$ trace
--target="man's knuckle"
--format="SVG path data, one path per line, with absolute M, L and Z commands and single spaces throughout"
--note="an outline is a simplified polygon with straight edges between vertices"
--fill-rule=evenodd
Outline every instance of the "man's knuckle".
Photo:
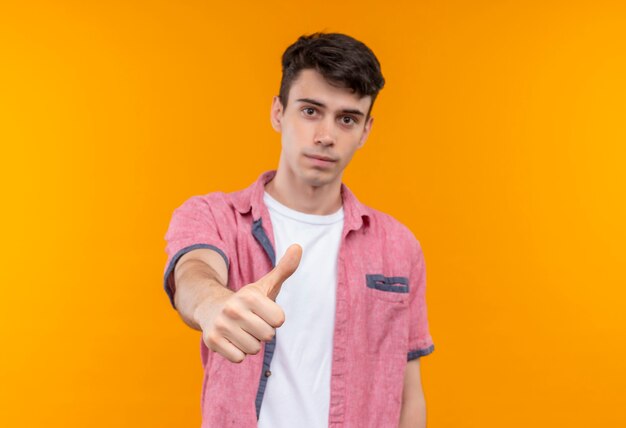
M 241 293 L 240 298 L 243 304 L 244 304 L 249 307 L 252 307 L 258 304 L 259 298 L 259 297 L 258 293 L 253 292 L 252 288 L 250 290 L 243 293 Z
M 204 341 L 207 346 L 212 350 L 215 351 L 217 347 L 219 342 L 218 335 L 217 336 L 214 332 L 210 332 L 204 335 Z
M 235 319 L 236 320 L 241 318 L 241 314 L 239 308 L 235 305 L 231 303 L 227 304 L 223 307 L 223 314 L 227 317 L 231 319 Z
M 220 335 L 222 335 L 228 330 L 227 325 L 227 324 L 223 318 L 217 317 L 214 322 L 213 327 L 215 332 L 220 333 Z
M 275 334 L 275 329 L 271 328 L 271 330 L 265 331 L 261 339 L 266 342 L 270 341 L 274 338 Z
M 283 311 L 278 312 L 275 319 L 275 326 L 278 327 L 282 326 L 284 324 L 285 320 L 285 315 Z
M 255 355 L 259 353 L 261 349 L 261 345 L 260 342 L 251 346 L 251 350 L 250 354 Z

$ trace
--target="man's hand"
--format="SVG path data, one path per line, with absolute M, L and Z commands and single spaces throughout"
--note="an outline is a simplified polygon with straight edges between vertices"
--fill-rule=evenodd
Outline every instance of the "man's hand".
M 246 355 L 257 354 L 261 349 L 261 341 L 271 341 L 275 334 L 275 328 L 279 327 L 285 322 L 285 313 L 275 301 L 280 291 L 283 282 L 293 274 L 299 265 L 302 253 L 302 249 L 299 245 L 295 244 L 290 246 L 275 268 L 256 282 L 244 286 L 236 292 L 211 301 L 206 300 L 198 305 L 196 312 L 196 317 L 203 333 L 203 340 L 207 347 L 233 362 L 238 363 L 243 361 Z

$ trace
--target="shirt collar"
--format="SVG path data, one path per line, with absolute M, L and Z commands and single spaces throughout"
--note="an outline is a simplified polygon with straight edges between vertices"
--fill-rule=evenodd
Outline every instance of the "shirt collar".
M 267 209 L 263 201 L 265 186 L 276 174 L 275 170 L 263 172 L 256 181 L 256 182 L 244 190 L 237 192 L 233 195 L 233 202 L 235 207 L 239 213 L 244 214 L 252 211 L 254 222 L 262 217 L 264 213 Z M 345 184 L 341 184 L 341 191 L 344 213 L 344 228 L 348 230 L 358 230 L 364 225 L 369 225 L 370 214 L 369 209 L 358 200 Z

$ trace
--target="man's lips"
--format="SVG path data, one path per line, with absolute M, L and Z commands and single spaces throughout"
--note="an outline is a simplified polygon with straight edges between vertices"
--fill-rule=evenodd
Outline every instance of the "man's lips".
M 314 159 L 316 159 L 329 162 L 335 162 L 338 160 L 327 156 L 322 155 L 310 154 L 305 154 L 305 156 Z

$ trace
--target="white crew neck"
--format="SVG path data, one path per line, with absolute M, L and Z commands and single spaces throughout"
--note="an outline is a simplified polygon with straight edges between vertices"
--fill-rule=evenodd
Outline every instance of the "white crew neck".
M 339 210 L 331 214 L 325 215 L 320 215 L 305 213 L 292 209 L 282 204 L 275 199 L 266 191 L 264 193 L 264 201 L 270 210 L 272 210 L 281 215 L 303 223 L 325 225 L 333 224 L 343 220 L 344 216 L 343 206 L 339 208 Z

